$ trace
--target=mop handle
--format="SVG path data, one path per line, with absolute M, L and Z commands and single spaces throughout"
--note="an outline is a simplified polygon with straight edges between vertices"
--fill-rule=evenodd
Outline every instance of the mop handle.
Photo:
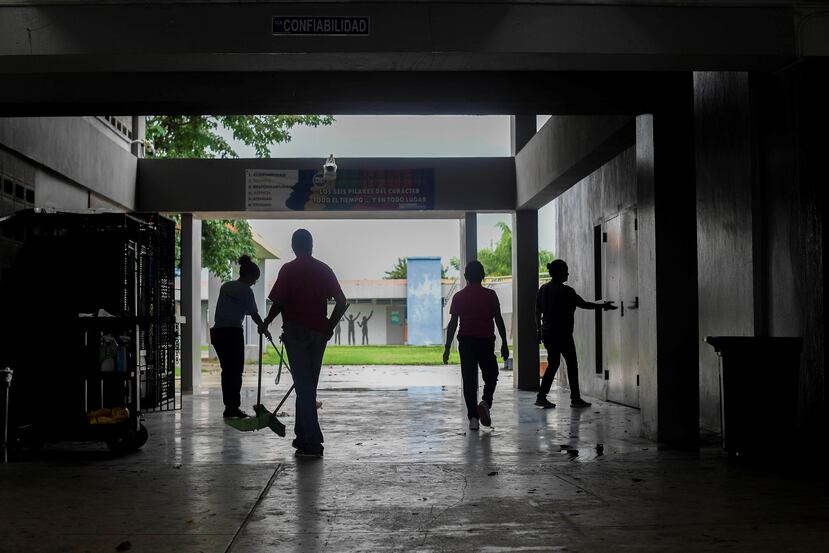
M 279 368 L 280 374 L 283 365 L 283 363 L 291 374 L 292 374 L 290 367 L 284 359 L 284 341 L 282 351 L 279 350 L 276 345 L 273 341 L 272 338 L 268 337 L 269 341 L 274 348 L 276 352 L 280 359 L 280 363 Z M 295 387 L 295 384 L 292 383 L 292 385 L 283 397 L 282 399 L 273 412 L 276 414 L 288 398 Z
M 284 342 L 282 342 L 282 349 L 280 350 L 276 345 L 273 340 L 269 337 L 269 341 L 274 348 L 276 353 L 280 359 L 279 372 L 281 373 L 282 366 L 284 365 L 292 376 L 292 371 L 290 367 L 286 361 L 284 361 Z
M 263 346 L 263 334 L 259 333 L 259 338 L 258 365 L 258 376 L 257 399 L 257 405 L 261 405 L 261 394 L 262 380 Z
M 274 410 L 274 414 L 278 413 L 279 410 L 288 398 L 293 390 L 294 390 L 295 386 L 293 383 L 289 390 L 285 394 L 280 402 Z

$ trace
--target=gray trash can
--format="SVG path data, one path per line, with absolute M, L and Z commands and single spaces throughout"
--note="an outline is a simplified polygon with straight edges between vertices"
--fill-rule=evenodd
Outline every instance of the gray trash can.
M 802 348 L 802 338 L 777 337 L 709 336 L 704 339 L 719 354 L 721 414 L 723 448 L 732 456 L 755 456 L 761 453 L 767 454 L 794 433 L 797 417 L 800 355 Z

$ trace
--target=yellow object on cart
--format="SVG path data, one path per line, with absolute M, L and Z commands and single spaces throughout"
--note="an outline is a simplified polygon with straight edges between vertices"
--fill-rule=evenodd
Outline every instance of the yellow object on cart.
M 92 425 L 98 425 L 117 424 L 125 422 L 129 420 L 129 410 L 124 407 L 115 407 L 113 408 L 103 408 L 87 413 L 88 422 Z

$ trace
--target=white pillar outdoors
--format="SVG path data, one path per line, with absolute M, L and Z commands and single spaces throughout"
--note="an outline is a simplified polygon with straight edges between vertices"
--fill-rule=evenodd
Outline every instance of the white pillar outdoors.
M 181 329 L 181 380 L 183 392 L 192 392 L 199 387 L 201 366 L 201 221 L 194 218 L 192 214 L 181 214 L 181 266 L 180 287 L 181 314 L 186 320 Z
M 216 306 L 222 282 L 219 278 L 215 276 L 212 272 L 208 271 L 208 307 L 207 316 L 208 320 L 204 322 L 208 329 L 212 327 L 214 323 Z M 214 347 L 210 344 L 208 357 L 212 360 L 217 358 Z

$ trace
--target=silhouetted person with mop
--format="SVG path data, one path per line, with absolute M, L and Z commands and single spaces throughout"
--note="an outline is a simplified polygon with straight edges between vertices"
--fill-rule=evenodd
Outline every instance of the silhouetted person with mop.
M 577 356 L 573 337 L 574 325 L 574 315 L 576 308 L 599 310 L 612 310 L 618 308 L 610 301 L 595 303 L 585 301 L 570 287 L 564 284 L 569 277 L 568 266 L 563 260 L 557 259 L 547 265 L 551 281 L 541 286 L 537 294 L 536 311 L 536 318 L 539 342 L 544 343 L 548 356 L 548 366 L 543 377 L 535 405 L 544 408 L 554 408 L 555 404 L 547 400 L 546 396 L 549 392 L 563 355 L 567 366 L 568 381 L 570 385 L 571 407 L 578 408 L 589 407 L 591 404 L 583 400 L 580 395 Z
M 368 332 L 368 322 L 373 314 L 373 309 L 368 316 L 363 316 L 362 321 L 357 323 L 361 327 L 362 337 L 362 345 L 369 345 Z
M 243 323 L 245 316 L 249 315 L 258 326 L 261 332 L 267 332 L 263 322 L 259 315 L 253 292 L 251 288 L 260 278 L 260 269 L 246 254 L 239 258 L 240 267 L 238 279 L 222 284 L 215 310 L 214 325 L 210 330 L 210 340 L 217 354 L 221 368 L 221 381 L 223 400 L 225 406 L 223 416 L 227 418 L 245 418 L 249 415 L 241 410 L 240 394 L 244 364 L 245 347 L 243 329 Z
M 348 325 L 347 331 L 348 333 L 347 337 L 348 341 L 348 345 L 356 345 L 355 330 L 355 321 L 361 316 L 359 311 L 356 316 L 349 315 L 345 317 Z
M 338 322 L 347 308 L 346 299 L 334 273 L 328 265 L 312 257 L 313 241 L 311 234 L 306 229 L 299 229 L 292 235 L 292 247 L 297 259 L 283 265 L 269 296 L 273 303 L 264 323 L 266 328 L 281 311 L 283 320 L 283 340 L 291 366 L 296 392 L 295 448 L 298 456 L 322 456 L 324 439 L 319 424 L 316 405 L 316 395 L 324 352 Z M 326 317 L 328 299 L 335 299 L 335 306 L 330 317 Z
M 458 349 L 460 357 L 464 397 L 470 429 L 479 430 L 479 423 L 487 427 L 491 425 L 490 411 L 498 377 L 498 364 L 495 354 L 495 339 L 494 326 L 497 326 L 502 341 L 501 354 L 505 361 L 509 356 L 505 326 L 500 310 L 500 305 L 495 291 L 481 286 L 485 275 L 483 265 L 477 261 L 472 261 L 466 267 L 464 274 L 468 286 L 454 295 L 450 308 L 451 319 L 447 327 L 446 343 L 443 358 L 444 364 L 448 363 L 451 346 L 460 318 L 460 329 L 458 333 Z M 484 382 L 484 388 L 481 401 L 477 400 L 479 366 Z

